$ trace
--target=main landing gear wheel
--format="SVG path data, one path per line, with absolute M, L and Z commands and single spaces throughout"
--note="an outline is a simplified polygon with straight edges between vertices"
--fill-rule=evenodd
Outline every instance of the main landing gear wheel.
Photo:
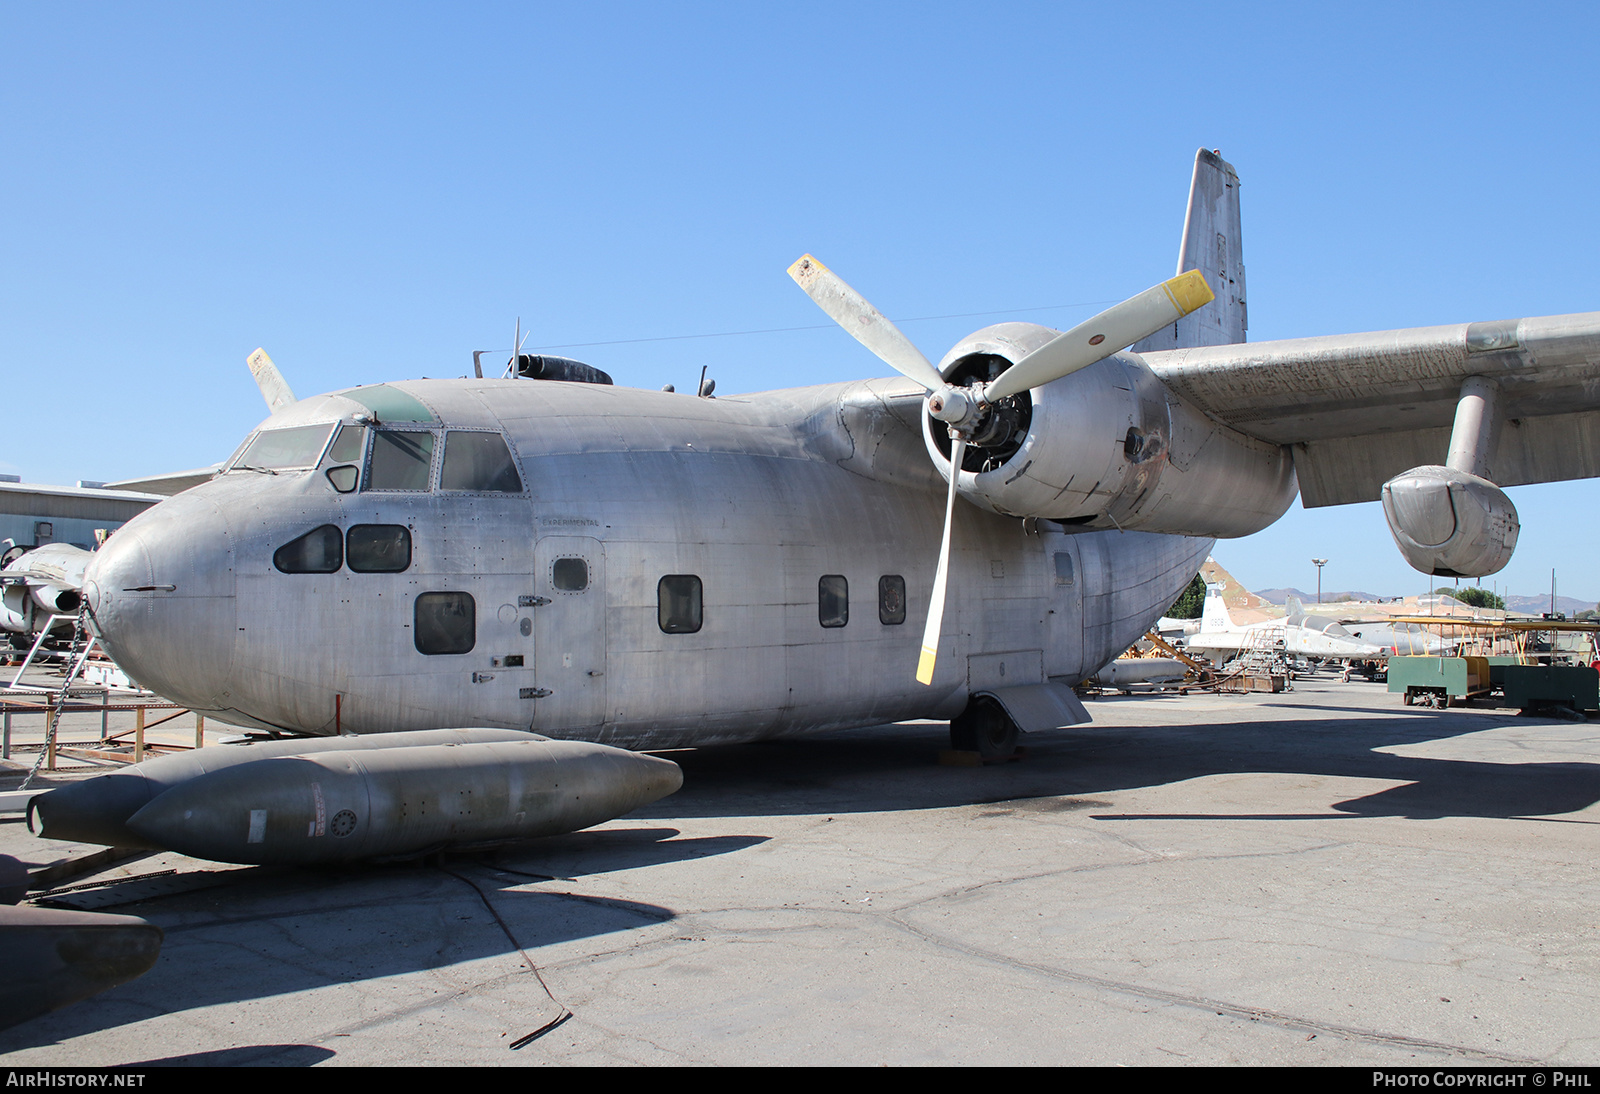
M 973 696 L 964 711 L 950 723 L 951 748 L 959 751 L 976 752 L 984 763 L 1000 763 L 1014 758 L 1018 750 L 1020 730 L 998 701 L 989 696 Z

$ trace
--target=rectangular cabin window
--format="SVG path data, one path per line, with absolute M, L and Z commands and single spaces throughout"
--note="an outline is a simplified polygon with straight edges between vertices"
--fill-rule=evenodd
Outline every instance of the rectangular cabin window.
M 435 436 L 430 432 L 377 429 L 373 431 L 373 441 L 364 489 L 375 491 L 424 491 L 428 490 Z
M 468 592 L 427 592 L 417 595 L 414 606 L 414 642 L 418 651 L 427 655 L 450 654 L 463 654 L 471 651 L 475 645 L 475 601 Z
M 848 602 L 848 580 L 842 575 L 825 575 L 819 579 L 818 594 L 818 612 L 820 625 L 827 629 L 847 626 L 849 613 Z
M 880 622 L 885 625 L 893 625 L 904 624 L 906 617 L 906 589 L 903 575 L 883 575 L 879 582 L 879 610 Z
M 1055 581 L 1058 586 L 1071 586 L 1074 582 L 1074 570 L 1071 555 L 1067 552 L 1054 552 L 1054 561 Z
M 440 484 L 440 490 L 521 493 L 523 486 L 504 437 L 497 433 L 452 430 L 447 432 Z
M 351 526 L 347 535 L 347 559 L 350 570 L 357 572 L 388 573 L 402 572 L 409 567 L 411 559 L 411 536 L 408 528 L 397 525 L 360 524 Z
M 703 621 L 703 592 L 701 579 L 693 575 L 669 575 L 662 578 L 658 584 L 658 623 L 663 633 L 674 634 L 696 633 L 701 629 Z
M 231 469 L 257 470 L 276 470 L 296 468 L 311 468 L 317 465 L 334 427 L 334 423 L 321 424 L 260 431 L 234 463 Z

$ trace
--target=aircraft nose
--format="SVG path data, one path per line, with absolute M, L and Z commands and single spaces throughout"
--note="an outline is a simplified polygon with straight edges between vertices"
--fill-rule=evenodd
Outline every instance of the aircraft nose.
M 84 589 L 93 628 L 106 652 L 137 682 L 182 705 L 214 710 L 226 696 L 236 646 L 234 542 L 223 513 L 202 495 L 188 492 L 163 502 L 121 527 L 96 554 L 85 573 Z

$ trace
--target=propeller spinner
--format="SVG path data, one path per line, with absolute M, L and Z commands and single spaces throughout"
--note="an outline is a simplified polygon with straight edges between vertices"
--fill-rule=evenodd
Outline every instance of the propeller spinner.
M 1214 298 L 1200 271 L 1191 269 L 1106 310 L 1063 333 L 1022 358 L 988 384 L 978 380 L 959 386 L 950 384 L 908 338 L 863 297 L 809 253 L 790 266 L 789 275 L 832 319 L 891 367 L 928 390 L 928 414 L 948 425 L 952 441 L 951 470 L 942 540 L 916 677 L 925 686 L 932 682 L 947 595 L 949 558 L 954 507 L 965 449 L 995 402 L 1086 368 L 1203 306 Z

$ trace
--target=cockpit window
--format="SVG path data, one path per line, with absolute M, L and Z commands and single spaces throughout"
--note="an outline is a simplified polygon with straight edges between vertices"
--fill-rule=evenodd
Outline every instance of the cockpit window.
M 434 433 L 419 431 L 402 431 L 378 429 L 373 431 L 373 441 L 364 489 L 378 491 L 428 491 L 434 443 Z
M 272 470 L 315 467 L 333 430 L 333 422 L 315 425 L 262 430 L 232 465 L 233 469 L 258 470 Z
M 504 438 L 498 433 L 451 430 L 447 432 L 443 464 L 439 489 L 481 492 L 522 492 L 523 486 Z
M 273 557 L 274 566 L 282 573 L 335 573 L 343 565 L 343 534 L 336 525 L 323 525 L 278 548 Z
M 363 453 L 365 434 L 364 427 L 350 423 L 343 423 L 339 428 L 338 434 L 328 451 L 327 462 L 331 464 L 343 464 L 359 462 Z

